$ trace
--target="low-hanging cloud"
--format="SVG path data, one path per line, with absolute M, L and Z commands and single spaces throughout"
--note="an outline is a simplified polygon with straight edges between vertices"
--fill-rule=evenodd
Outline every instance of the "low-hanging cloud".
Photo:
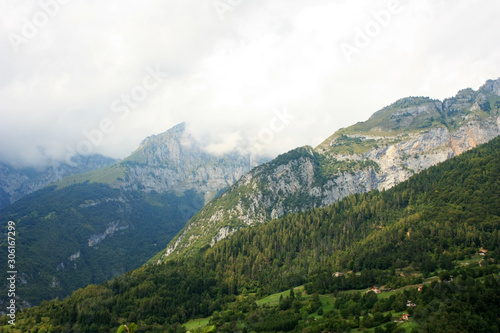
M 499 77 L 500 44 L 494 42 L 500 23 L 495 17 L 500 5 L 497 1 L 405 1 L 307 1 L 242 1 L 225 11 L 222 19 L 211 1 L 80 1 L 60 2 L 59 10 L 26 42 L 13 47 L 11 37 L 13 33 L 22 36 L 23 28 L 44 7 L 37 3 L 3 2 L 0 8 L 3 24 L 0 28 L 0 73 L 0 161 L 22 166 L 47 164 L 53 159 L 64 161 L 73 153 L 98 153 L 117 158 L 128 156 L 146 136 L 162 132 L 180 122 L 186 122 L 188 130 L 213 153 L 241 150 L 271 156 L 298 146 L 318 144 L 336 130 L 367 118 L 375 111 L 399 98 L 410 95 L 425 95 L 435 98 L 450 97 L 459 89 L 469 86 L 476 89 L 487 79 Z M 347 60 L 341 44 L 354 44 L 358 34 L 371 27 L 370 40 Z M 284 126 L 273 122 L 277 113 L 285 110 L 294 117 Z M 384 21 L 377 21 L 377 16 L 395 5 L 400 9 Z M 162 73 L 161 80 L 155 80 L 151 71 Z

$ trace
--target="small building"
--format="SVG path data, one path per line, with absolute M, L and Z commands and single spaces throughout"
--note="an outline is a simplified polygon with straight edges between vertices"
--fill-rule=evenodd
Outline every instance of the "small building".
M 342 272 L 336 272 L 332 275 L 337 278 L 344 275 Z
M 418 288 L 418 292 L 422 292 L 423 290 L 423 286 L 419 286 Z
M 483 256 L 487 254 L 486 253 L 489 251 L 487 250 L 482 247 L 481 247 L 479 251 L 479 255 Z
M 416 307 L 417 305 L 410 300 L 407 300 L 407 302 L 406 306 L 409 307 Z
M 375 293 L 376 294 L 380 294 L 381 292 L 380 288 L 375 286 L 371 288 L 372 289 L 367 290 L 367 293 L 371 291 Z
M 409 314 L 405 313 L 404 312 L 400 318 L 401 321 L 408 321 L 410 316 Z

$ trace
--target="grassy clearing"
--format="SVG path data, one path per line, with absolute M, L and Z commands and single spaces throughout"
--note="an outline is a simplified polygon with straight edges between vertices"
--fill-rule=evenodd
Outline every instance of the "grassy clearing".
M 210 317 L 188 321 L 183 325 L 188 331 L 195 332 L 211 332 L 213 326 L 208 326 Z M 264 306 L 277 307 L 281 297 L 285 298 L 290 296 L 290 289 L 285 291 L 273 294 L 256 301 L 257 306 Z M 416 288 L 424 284 L 430 284 L 431 282 L 440 279 L 436 276 L 432 276 L 423 280 L 422 284 L 409 285 L 390 291 L 384 291 L 376 296 L 380 299 L 385 299 L 411 288 Z M 336 299 L 333 294 L 323 294 L 319 296 L 323 313 L 327 313 L 333 310 Z M 398 323 L 397 327 L 403 329 L 407 332 L 411 332 L 415 328 L 419 328 L 418 324 L 412 317 L 408 322 Z M 301 296 L 302 300 L 306 301 L 314 297 L 306 293 L 303 285 L 294 288 L 295 297 Z M 476 263 L 482 259 L 482 256 L 477 255 L 469 259 L 460 261 L 454 263 L 457 265 L 466 265 Z M 406 311 L 390 311 L 382 313 L 385 315 L 390 314 L 394 320 L 399 319 L 403 313 L 409 313 Z M 341 293 L 353 293 L 358 292 L 363 294 L 369 290 L 368 287 L 363 289 L 341 291 Z M 364 328 L 353 329 L 352 332 L 374 332 L 376 326 L 368 329 Z M 318 314 L 319 310 L 309 315 L 317 319 L 323 316 Z M 239 295 L 238 297 L 240 300 L 248 296 L 255 296 L 255 294 Z M 379 326 L 383 327 L 388 324 L 385 323 Z
M 363 288 L 365 289 L 360 289 L 344 290 L 339 292 L 342 293 L 353 293 L 358 292 L 363 294 L 364 293 L 369 289 L 367 288 Z
M 211 317 L 207 317 L 207 318 L 194 319 L 189 321 L 182 325 L 188 330 L 188 331 L 193 330 L 200 328 L 204 328 L 208 326 L 210 318 Z
M 385 299 L 390 297 L 391 296 L 396 294 L 397 290 L 393 290 L 391 291 L 383 292 L 377 295 L 378 297 L 378 299 Z M 399 290 L 403 290 L 403 288 L 401 289 L 397 289 Z
M 465 266 L 469 265 L 473 263 L 478 263 L 485 257 L 478 254 L 477 254 L 473 256 L 473 257 L 462 260 L 455 260 L 454 263 L 455 265 L 460 266 Z
M 322 308 L 324 313 L 325 313 L 332 310 L 334 308 L 335 298 L 332 294 L 327 294 L 325 295 L 320 295 L 319 297 L 322 304 Z
M 414 328 L 418 329 L 419 327 L 419 325 L 414 321 L 410 319 L 409 321 L 401 324 L 398 327 L 406 330 L 406 332 L 411 332 Z
M 291 291 L 287 290 L 282 292 L 270 295 L 256 302 L 258 306 L 268 305 L 269 306 L 278 306 L 280 297 L 283 296 L 283 298 L 290 296 L 290 292 Z M 299 286 L 294 288 L 294 291 L 295 295 L 302 294 L 304 291 L 304 286 Z M 309 296 L 304 296 L 302 297 L 306 298 Z
M 75 184 L 79 184 L 87 182 L 94 183 L 99 183 L 110 184 L 114 182 L 119 178 L 124 178 L 126 169 L 120 165 L 112 165 L 112 166 L 81 174 L 73 175 L 64 178 L 58 182 L 54 183 L 57 187 L 58 190 Z

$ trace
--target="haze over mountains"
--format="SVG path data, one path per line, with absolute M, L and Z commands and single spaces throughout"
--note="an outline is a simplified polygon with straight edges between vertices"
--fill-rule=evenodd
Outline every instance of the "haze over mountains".
M 16 220 L 18 232 L 20 290 L 24 296 L 25 305 L 37 304 L 40 300 L 66 296 L 76 289 L 91 283 L 98 283 L 140 266 L 148 260 L 155 263 L 180 255 L 192 254 L 211 246 L 243 227 L 256 225 L 289 214 L 329 205 L 351 194 L 386 189 L 433 165 L 457 155 L 499 135 L 500 131 L 500 79 L 487 81 L 478 91 L 464 89 L 454 97 L 441 101 L 420 97 L 404 98 L 377 112 L 368 120 L 338 131 L 316 148 L 306 146 L 295 149 L 251 170 L 248 156 L 235 153 L 218 156 L 209 154 L 187 134 L 183 123 L 162 134 L 146 138 L 136 151 L 122 161 L 92 172 L 69 176 L 0 210 L 1 221 Z
M 0 1 L 0 210 L 0 281 L 0 333 L 327 333 L 354 332 L 389 333 L 500 332 L 500 85 L 499 0 L 308 0 L 77 1 L 59 0 L 16 1 Z
M 221 196 L 207 205 L 189 221 L 180 234 L 175 237 L 164 252 L 161 259 L 158 255 L 154 260 L 165 260 L 169 255 L 195 251 L 207 245 L 211 245 L 243 227 L 258 224 L 292 213 L 329 205 L 350 194 L 387 189 L 417 173 L 429 167 L 459 154 L 500 135 L 500 79 L 487 81 L 477 92 L 471 89 L 461 90 L 453 97 L 440 101 L 422 97 L 403 98 L 373 114 L 368 120 L 338 131 L 317 147 L 301 147 L 279 156 L 272 161 L 253 169 Z
M 344 332 L 373 329 L 377 332 L 476 332 L 497 332 L 500 327 L 499 310 L 500 284 L 498 280 L 500 251 L 498 241 L 500 221 L 500 142 L 497 138 L 433 167 L 388 190 L 351 195 L 330 206 L 290 215 L 235 232 L 232 236 L 180 258 L 160 264 L 147 265 L 102 284 L 80 289 L 64 300 L 53 300 L 19 313 L 16 318 L 16 329 L 23 331 L 114 332 L 125 323 L 141 332 Z M 7 324 L 8 316 L 0 317 L 0 330 L 11 331 Z
M 74 166 L 65 163 L 55 162 L 50 166 L 46 166 L 38 168 L 33 167 L 25 168 L 16 168 L 0 162 L 0 209 L 18 200 L 26 195 L 42 188 L 51 183 L 70 175 L 92 171 L 116 163 L 115 159 L 110 158 L 99 155 L 92 155 L 86 156 L 78 155 L 73 157 Z
M 18 235 L 18 269 L 20 280 L 19 288 L 23 295 L 24 305 L 34 305 L 45 299 L 66 296 L 75 290 L 91 283 L 100 283 L 112 277 L 138 267 L 167 245 L 169 240 L 183 227 L 187 220 L 209 200 L 228 187 L 250 169 L 248 157 L 236 153 L 218 156 L 207 153 L 186 133 L 183 123 L 161 134 L 146 138 L 135 152 L 122 161 L 91 172 L 69 176 L 43 189 L 31 194 L 0 210 L 1 221 L 16 221 Z M 7 251 L 5 246 L 0 251 Z
M 76 183 L 88 182 L 92 183 L 99 182 L 108 184 L 113 187 L 125 190 L 136 190 L 148 193 L 153 191 L 158 193 L 173 192 L 177 194 L 182 194 L 189 190 L 194 190 L 202 196 L 204 201 L 209 201 L 220 191 L 232 184 L 250 169 L 250 160 L 248 156 L 234 152 L 222 155 L 211 154 L 187 132 L 185 124 L 181 123 L 161 134 L 148 136 L 132 154 L 112 167 L 105 168 L 97 172 L 71 176 L 60 182 L 57 186 L 66 186 Z

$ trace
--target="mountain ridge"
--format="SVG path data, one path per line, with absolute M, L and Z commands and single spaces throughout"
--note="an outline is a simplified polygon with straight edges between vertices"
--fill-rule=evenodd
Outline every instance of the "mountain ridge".
M 258 224 L 284 215 L 331 204 L 350 194 L 366 192 L 375 189 L 387 189 L 407 179 L 412 175 L 494 138 L 500 134 L 500 79 L 487 81 L 478 91 L 467 89 L 460 90 L 454 97 L 440 101 L 422 97 L 403 98 L 373 114 L 367 121 L 339 130 L 315 148 L 308 147 L 298 148 L 279 156 L 274 160 L 251 170 L 217 199 L 208 204 L 190 220 L 179 234 L 150 263 L 168 260 L 169 256 L 190 253 L 223 239 L 242 227 Z
M 92 155 L 86 156 L 78 155 L 72 157 L 72 165 L 67 164 L 54 161 L 50 166 L 40 168 L 30 167 L 23 168 L 13 167 L 4 163 L 0 163 L 0 209 L 9 205 L 27 195 L 67 176 L 89 172 L 114 164 L 118 160 L 99 155 Z
M 179 194 L 193 189 L 203 194 L 205 201 L 209 201 L 224 189 L 233 183 L 250 169 L 250 162 L 248 157 L 234 152 L 219 156 L 207 153 L 202 145 L 193 138 L 186 130 L 185 123 L 180 123 L 165 132 L 147 137 L 140 143 L 138 148 L 125 158 L 114 165 L 95 172 L 69 177 L 54 184 L 60 188 L 76 183 L 91 182 L 98 182 L 105 183 L 114 188 L 119 188 L 125 190 L 136 190 L 148 193 L 152 191 L 159 193 L 164 193 L 172 190 Z
M 347 331 L 355 328 L 398 331 L 407 328 L 428 331 L 469 331 L 474 330 L 497 331 L 500 324 L 497 313 L 499 259 L 498 231 L 500 220 L 499 165 L 500 137 L 430 168 L 388 190 L 351 195 L 330 206 L 286 216 L 255 227 L 239 230 L 234 236 L 202 249 L 191 256 L 143 267 L 100 285 L 92 285 L 77 291 L 69 298 L 47 302 L 38 307 L 21 312 L 17 318 L 16 328 L 58 330 L 111 332 L 124 323 L 137 323 L 139 332 L 186 332 L 181 325 L 191 319 L 210 321 L 206 331 L 229 331 L 242 330 L 266 332 L 291 331 Z M 411 326 L 391 322 L 404 312 L 410 314 Z M 255 301 L 275 292 L 281 292 L 273 304 Z M 330 303 L 318 298 L 317 294 L 328 295 Z M 381 291 L 384 287 L 386 293 L 378 296 L 373 290 Z M 324 312 L 315 312 L 318 307 L 324 306 Z M 389 291 L 401 287 L 406 290 Z
M 90 172 L 66 177 L 0 210 L 0 219 L 3 225 L 10 221 L 16 222 L 18 252 L 18 274 L 22 282 L 17 286 L 24 297 L 24 307 L 38 304 L 41 300 L 67 296 L 73 291 L 92 283 L 99 283 L 142 265 L 169 242 L 188 220 L 211 198 L 217 195 L 249 169 L 248 159 L 241 155 L 211 156 L 185 132 L 185 126 L 180 124 L 163 133 L 146 138 L 130 157 L 103 168 Z M 6 251 L 6 245 L 0 251 Z

